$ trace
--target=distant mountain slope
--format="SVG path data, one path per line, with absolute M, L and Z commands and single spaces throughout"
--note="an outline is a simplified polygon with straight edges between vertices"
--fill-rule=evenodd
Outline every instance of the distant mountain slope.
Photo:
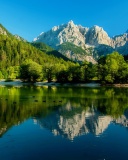
M 44 52 L 48 55 L 52 55 L 58 58 L 61 58 L 65 60 L 65 61 L 69 61 L 70 59 L 63 55 L 61 53 L 54 49 L 44 43 L 40 42 L 34 42 L 36 43 L 31 43 L 33 46 Z
M 92 55 L 91 51 L 92 53 L 92 51 L 88 49 L 84 49 L 69 42 L 66 42 L 62 44 L 58 46 L 57 45 L 57 50 L 65 56 L 73 61 L 76 61 L 81 63 L 83 61 L 88 61 L 93 63 L 97 63 L 96 62 L 93 58 Z
M 70 48 L 70 53 L 72 53 L 72 57 L 73 56 L 78 58 L 73 58 L 77 61 L 81 61 L 81 57 L 84 61 L 86 56 L 90 55 L 92 58 L 96 59 L 100 56 L 105 54 L 105 55 L 112 52 L 113 51 L 117 51 L 124 55 L 127 54 L 128 54 L 128 32 L 127 30 L 124 34 L 116 36 L 112 38 L 108 36 L 107 32 L 104 31 L 102 27 L 96 26 L 96 25 L 90 28 L 84 27 L 83 27 L 80 25 L 75 25 L 73 21 L 69 21 L 67 24 L 63 24 L 58 26 L 53 27 L 52 29 L 47 32 L 42 32 L 38 37 L 34 39 L 34 42 L 43 42 L 57 50 L 60 51 L 63 55 L 67 56 L 67 52 L 69 52 L 69 49 L 66 51 L 64 47 L 65 43 L 70 42 L 68 43 L 72 44 L 82 48 L 80 49 L 79 47 L 79 53 L 73 52 L 71 51 L 74 50 L 74 45 L 73 48 Z M 80 56 L 77 57 L 76 55 L 78 54 L 82 56 L 78 57 Z M 83 55 L 83 50 L 85 50 L 84 54 Z M 62 47 L 59 46 L 63 45 L 62 46 Z M 90 52 L 91 49 L 91 54 Z M 61 51 L 60 49 L 61 47 Z
M 41 50 L 42 51 L 46 52 L 54 50 L 53 48 L 49 46 L 44 43 L 40 42 L 34 42 L 30 44 L 34 45 L 33 46 Z
M 58 55 L 50 53 L 51 52 L 55 52 L 52 48 L 42 43 L 34 44 L 32 44 L 28 42 L 21 37 L 17 35 L 13 35 L 6 30 L 1 24 L 0 27 L 0 69 L 2 70 L 6 69 L 11 66 L 18 66 L 27 59 L 31 59 L 36 62 L 42 65 L 43 64 L 46 62 L 52 64 L 52 60 L 53 61 L 57 63 L 60 63 L 60 58 L 64 58 L 65 60 L 69 60 L 60 54 L 60 57 L 58 52 Z M 36 46 L 37 44 L 38 46 L 38 47 Z M 40 49 L 40 50 L 38 49 L 39 47 Z

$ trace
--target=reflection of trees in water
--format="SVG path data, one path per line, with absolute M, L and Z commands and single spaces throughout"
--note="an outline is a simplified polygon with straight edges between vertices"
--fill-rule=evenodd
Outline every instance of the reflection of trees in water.
M 85 118 L 88 115 L 99 114 L 100 116 L 99 110 L 103 114 L 109 115 L 113 117 L 117 117 L 123 114 L 125 110 L 128 106 L 128 102 L 127 98 L 128 88 L 95 88 L 61 87 L 54 87 L 56 86 L 46 87 L 48 86 L 42 87 L 27 86 L 22 88 L 14 87 L 0 87 L 0 135 L 2 135 L 7 129 L 16 124 L 18 124 L 31 117 L 40 117 L 44 118 L 49 116 L 53 113 L 58 114 L 61 118 L 61 127 L 69 118 L 71 123 L 74 123 L 74 119 L 77 122 L 78 118 L 80 122 L 78 125 L 79 127 L 81 122 L 85 122 Z M 86 123 L 90 126 L 94 125 L 93 115 L 91 121 L 86 121 Z M 89 129 L 80 127 L 82 133 L 82 130 L 88 132 L 94 132 Z

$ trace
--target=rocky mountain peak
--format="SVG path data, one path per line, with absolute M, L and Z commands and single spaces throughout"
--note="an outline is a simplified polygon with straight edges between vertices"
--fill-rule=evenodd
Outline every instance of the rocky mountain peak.
M 76 61 L 76 59 L 80 62 L 82 58 L 84 61 L 86 57 L 89 56 L 89 62 L 90 60 L 90 56 L 95 59 L 96 58 L 100 57 L 99 56 L 108 54 L 115 50 L 118 51 L 123 54 L 127 54 L 128 50 L 127 48 L 128 40 L 128 29 L 123 35 L 119 35 L 112 38 L 110 38 L 105 30 L 101 27 L 97 25 L 95 25 L 89 28 L 81 26 L 82 25 L 76 25 L 71 19 L 68 23 L 60 25 L 54 27 L 50 30 L 41 34 L 36 38 L 33 40 L 36 42 L 41 42 L 45 43 L 53 48 L 58 50 L 59 52 L 65 56 L 74 57 L 75 54 L 75 58 L 72 59 Z M 86 53 L 80 52 L 76 54 L 73 50 L 69 49 L 68 43 L 78 46 L 76 47 L 77 53 L 79 49 L 77 47 L 80 47 L 85 50 Z M 58 47 L 59 46 L 64 44 L 65 43 L 68 45 L 64 48 L 68 49 L 63 51 L 63 49 L 59 50 Z
M 52 47 L 56 49 L 58 45 L 62 44 L 66 42 L 70 42 L 78 46 L 85 46 L 85 38 L 81 33 L 78 26 L 74 24 L 74 23 L 72 20 L 70 21 L 66 24 L 61 25 L 57 26 L 55 26 L 49 31 L 39 35 L 38 37 L 34 39 L 34 41 L 41 42 L 43 42 Z
M 86 36 L 86 41 L 87 43 L 97 47 L 98 46 L 101 44 L 110 45 L 111 44 L 111 40 L 107 33 L 107 32 L 104 31 L 103 28 L 96 25 L 94 25 L 94 26 L 90 28 Z
M 103 28 L 97 25 L 95 25 L 90 28 L 92 30 L 99 31 L 103 31 Z
M 111 45 L 111 39 L 108 35 L 103 29 L 103 28 L 96 25 L 90 28 L 84 27 L 83 27 L 80 25 L 75 25 L 73 21 L 71 20 L 66 24 L 65 24 L 58 26 L 53 27 L 51 30 L 40 35 L 35 39 L 33 40 L 36 41 L 43 42 L 55 48 L 59 45 L 63 43 L 68 42 L 72 43 L 83 48 L 83 49 L 88 47 L 88 45 L 97 47 L 100 44 Z
M 75 25 L 73 21 L 71 20 L 70 20 L 67 25 L 71 27 L 74 27 Z
M 53 32 L 58 30 L 59 28 L 59 26 L 54 26 L 52 29 Z M 42 35 L 41 33 L 40 35 Z

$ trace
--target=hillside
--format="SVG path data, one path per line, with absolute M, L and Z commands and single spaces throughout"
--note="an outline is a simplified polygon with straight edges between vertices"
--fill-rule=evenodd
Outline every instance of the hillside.
M 1 23 L 0 26 L 0 35 L 12 36 L 11 32 L 10 34 L 9 32 Z
M 39 65 L 46 66 L 61 64 L 65 64 L 66 67 L 66 62 L 69 59 L 67 58 L 66 58 L 59 53 L 55 51 L 50 47 L 44 44 L 40 43 L 32 44 L 26 41 L 21 37 L 17 35 L 13 35 L 6 30 L 1 24 L 0 27 L 0 78 L 18 77 L 19 73 L 19 66 L 26 61 L 30 59 L 34 62 L 38 63 Z M 61 58 L 64 58 L 66 61 L 65 61 Z M 12 76 L 9 76 L 10 75 Z M 15 75 L 17 76 L 14 76 Z
M 65 56 L 61 54 L 61 53 L 54 49 L 44 43 L 40 42 L 36 42 L 34 43 L 34 42 L 30 44 L 32 45 L 38 49 L 44 52 L 48 55 L 52 55 L 58 58 L 61 58 L 65 60 L 65 61 L 69 61 L 71 59 L 69 59 Z
M 60 53 L 73 61 L 79 62 L 80 63 L 84 61 L 87 61 L 92 63 L 95 64 L 96 62 L 92 56 L 92 52 L 90 47 L 90 49 L 84 49 L 78 46 L 74 45 L 75 44 L 68 42 L 64 42 L 66 43 L 62 43 L 62 44 L 57 46 L 57 49 Z

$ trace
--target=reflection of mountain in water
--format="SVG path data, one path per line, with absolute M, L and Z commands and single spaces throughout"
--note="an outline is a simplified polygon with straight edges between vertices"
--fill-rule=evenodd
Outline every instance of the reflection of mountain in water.
M 80 112 L 75 113 L 72 106 L 71 108 L 71 105 L 69 101 L 64 107 L 59 109 L 58 111 L 53 113 L 47 117 L 45 118 L 39 118 L 37 121 L 41 126 L 49 129 L 52 131 L 54 135 L 63 135 L 63 136 L 68 138 L 68 139 L 72 140 L 76 137 L 84 134 L 91 133 L 98 135 L 102 134 L 108 127 L 111 122 L 118 124 L 120 124 L 126 127 L 128 126 L 128 121 L 125 115 L 120 116 L 118 119 L 115 119 L 108 115 L 103 115 L 97 111 L 92 108 L 88 108 L 87 110 L 83 110 Z M 73 112 L 74 114 L 71 113 Z
M 127 99 L 128 88 L 109 88 L 99 87 L 95 88 L 81 87 L 45 87 L 36 87 L 32 86 L 18 87 L 12 87 L 0 87 L 0 138 L 6 132 L 14 125 L 18 125 L 29 118 L 34 117 L 41 117 L 34 119 L 39 122 L 41 126 L 43 126 L 51 130 L 55 135 L 59 134 L 64 136 L 70 139 L 72 139 L 83 134 L 92 133 L 96 135 L 102 134 L 111 122 L 122 125 L 127 127 L 128 112 L 125 111 L 128 107 L 128 97 Z M 117 118 L 111 118 L 113 117 L 119 117 Z
M 125 111 L 124 115 L 120 116 L 119 118 L 114 120 L 115 123 L 118 124 L 119 124 L 125 127 L 128 127 L 128 110 L 126 111 Z

